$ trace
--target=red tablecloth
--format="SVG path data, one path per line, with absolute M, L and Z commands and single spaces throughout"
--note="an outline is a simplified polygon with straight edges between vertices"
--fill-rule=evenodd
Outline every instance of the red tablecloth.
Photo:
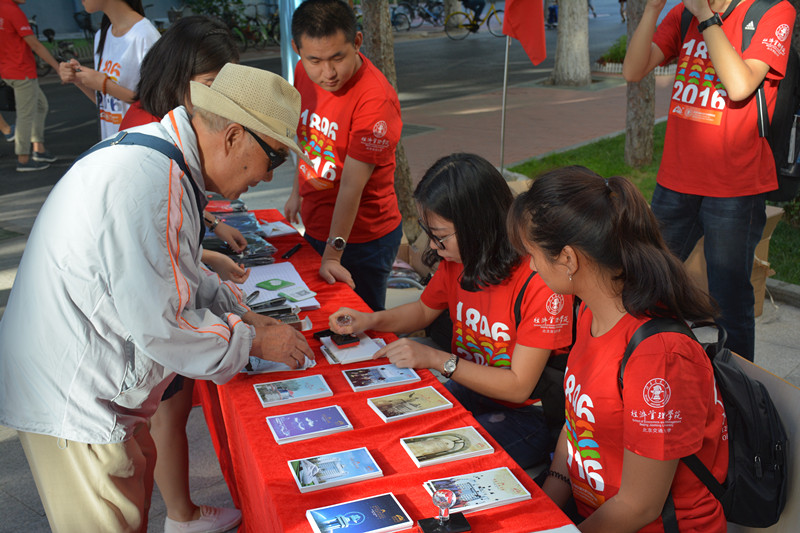
M 347 365 L 330 365 L 319 351 L 320 344 L 306 331 L 311 346 L 317 355 L 317 366 L 304 373 L 323 375 L 335 395 L 330 397 L 263 409 L 252 385 L 297 376 L 304 372 L 283 372 L 252 376 L 240 375 L 221 387 L 207 381 L 197 381 L 196 385 L 221 467 L 234 501 L 243 513 L 243 525 L 239 531 L 308 532 L 312 530 L 305 517 L 305 510 L 392 491 L 414 521 L 437 514 L 422 483 L 427 480 L 507 465 L 532 494 L 531 500 L 466 515 L 474 532 L 532 532 L 568 525 L 570 521 L 447 391 L 428 370 L 419 370 L 422 381 L 414 384 L 354 393 L 342 374 L 342 369 L 381 363 L 358 363 Z M 355 448 L 366 446 L 384 472 L 383 477 L 304 494 L 299 492 L 287 462 L 291 460 Z M 459 427 L 473 425 L 496 447 L 494 454 L 418 469 L 399 443 L 399 438 Z M 266 423 L 264 417 L 309 409 L 334 404 L 341 406 L 355 429 L 304 441 L 277 445 Z M 306 242 L 290 260 L 311 289 L 315 291 L 322 308 L 308 313 L 316 331 L 327 327 L 327 317 L 341 306 L 368 311 L 365 303 L 344 284 L 327 285 L 317 276 L 320 258 Z M 367 398 L 431 384 L 455 404 L 453 408 L 385 424 L 367 404 Z M 278 249 L 277 258 L 303 238 L 295 235 L 269 239 Z M 279 211 L 255 211 L 259 219 L 271 221 L 282 219 Z M 391 342 L 393 335 L 379 335 Z

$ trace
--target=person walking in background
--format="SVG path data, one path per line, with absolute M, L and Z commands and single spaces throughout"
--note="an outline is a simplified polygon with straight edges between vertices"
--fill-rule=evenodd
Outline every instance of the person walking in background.
M 319 274 L 327 283 L 346 282 L 374 310 L 384 309 L 388 278 L 402 238 L 402 221 L 394 186 L 395 152 L 402 128 L 400 105 L 396 92 L 382 73 L 359 51 L 364 36 L 357 30 L 355 15 L 347 4 L 338 0 L 306 0 L 296 9 L 292 21 L 293 49 L 301 57 L 295 69 L 295 85 L 302 97 L 301 120 L 297 130 L 297 138 L 314 165 L 300 161 L 292 192 L 284 207 L 284 214 L 290 222 L 296 223 L 300 213 L 305 227 L 305 238 L 323 258 Z
M 141 0 L 83 0 L 87 13 L 104 12 L 101 27 L 95 35 L 94 46 L 94 69 L 83 67 L 74 59 L 60 64 L 59 73 L 63 83 L 74 83 L 92 101 L 98 104 L 100 122 L 100 136 L 103 140 L 119 131 L 119 125 L 133 100 L 139 77 L 140 64 L 148 50 L 161 34 L 145 16 Z
M 620 12 L 622 24 L 626 22 L 626 0 L 619 0 Z
M 761 238 L 766 219 L 764 194 L 777 188 L 777 176 L 773 154 L 765 137 L 759 137 L 758 122 L 759 105 L 754 93 L 762 84 L 769 116 L 775 108 L 778 84 L 785 74 L 796 10 L 788 1 L 781 1 L 769 9 L 758 23 L 750 45 L 744 53 L 740 50 L 745 15 L 754 0 L 732 4 L 731 0 L 686 0 L 670 10 L 658 25 L 658 21 L 666 0 L 652 0 L 646 4 L 642 17 L 628 44 L 622 72 L 628 82 L 637 82 L 659 65 L 680 57 L 681 65 L 676 72 L 665 137 L 663 154 L 652 199 L 652 209 L 661 224 L 667 246 L 684 261 L 703 235 L 709 292 L 721 308 L 719 323 L 728 332 L 727 347 L 752 362 L 755 348 L 754 294 L 751 279 L 755 249 Z M 687 8 L 694 17 L 683 35 L 681 25 L 682 15 Z M 703 74 L 703 87 L 691 84 L 688 72 Z M 724 25 L 720 13 L 727 14 Z
M 57 158 L 46 150 L 44 139 L 45 122 L 49 107 L 48 102 L 38 83 L 34 53 L 44 60 L 54 69 L 58 69 L 58 63 L 40 41 L 35 36 L 23 11 L 19 8 L 18 4 L 24 4 L 26 0 L 0 0 L 0 78 L 13 88 L 16 105 L 16 117 L 15 132 L 2 130 L 6 140 L 14 140 L 17 159 L 16 171 L 21 172 L 36 171 L 48 168 Z
M 6 140 L 6 141 L 10 143 L 15 141 L 15 125 L 11 124 L 10 126 L 8 123 L 0 113 L 0 132 Z

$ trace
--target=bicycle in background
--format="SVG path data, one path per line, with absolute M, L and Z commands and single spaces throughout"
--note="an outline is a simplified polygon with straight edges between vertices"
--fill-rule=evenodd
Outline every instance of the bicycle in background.
M 423 22 L 427 22 L 435 26 L 441 26 L 444 22 L 444 7 L 442 2 L 438 0 L 408 0 L 400 3 L 397 8 L 398 12 L 402 12 L 408 17 L 411 27 L 414 28 L 421 26 Z
M 47 47 L 55 59 L 60 62 L 65 62 L 71 59 L 78 59 L 78 54 L 72 41 L 68 40 L 63 40 L 57 41 L 55 38 L 55 31 L 50 28 L 46 28 L 43 33 L 49 45 Z M 53 70 L 51 66 L 36 54 L 33 55 L 36 63 L 37 77 L 43 77 Z M 38 40 L 39 38 L 39 29 L 35 14 L 28 21 L 31 28 Z
M 495 3 L 492 2 L 484 20 L 480 19 L 477 14 L 471 15 L 464 12 L 458 11 L 451 13 L 445 21 L 445 31 L 449 38 L 456 40 L 461 40 L 467 37 L 471 33 L 477 33 L 482 23 L 484 23 L 491 34 L 498 37 L 502 37 L 503 17 L 504 15 L 503 10 L 496 9 Z

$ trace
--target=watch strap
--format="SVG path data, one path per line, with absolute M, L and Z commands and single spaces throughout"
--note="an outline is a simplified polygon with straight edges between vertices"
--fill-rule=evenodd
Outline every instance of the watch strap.
M 722 26 L 723 22 L 721 17 L 720 17 L 719 13 L 714 13 L 713 16 L 699 23 L 697 27 L 699 33 L 701 33 L 706 29 L 711 26 L 716 25 Z

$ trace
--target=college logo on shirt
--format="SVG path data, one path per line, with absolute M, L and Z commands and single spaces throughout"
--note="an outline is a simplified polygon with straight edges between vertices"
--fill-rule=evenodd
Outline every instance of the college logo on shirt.
M 643 399 L 651 408 L 662 408 L 669 402 L 671 395 L 671 389 L 667 381 L 661 378 L 654 378 L 645 384 L 643 391 Z
M 379 139 L 385 136 L 388 130 L 387 122 L 381 120 L 376 122 L 373 128 L 373 135 Z
M 552 315 L 556 315 L 560 313 L 563 308 L 564 304 L 564 299 L 563 295 L 553 293 L 548 299 L 546 303 L 546 310 Z

